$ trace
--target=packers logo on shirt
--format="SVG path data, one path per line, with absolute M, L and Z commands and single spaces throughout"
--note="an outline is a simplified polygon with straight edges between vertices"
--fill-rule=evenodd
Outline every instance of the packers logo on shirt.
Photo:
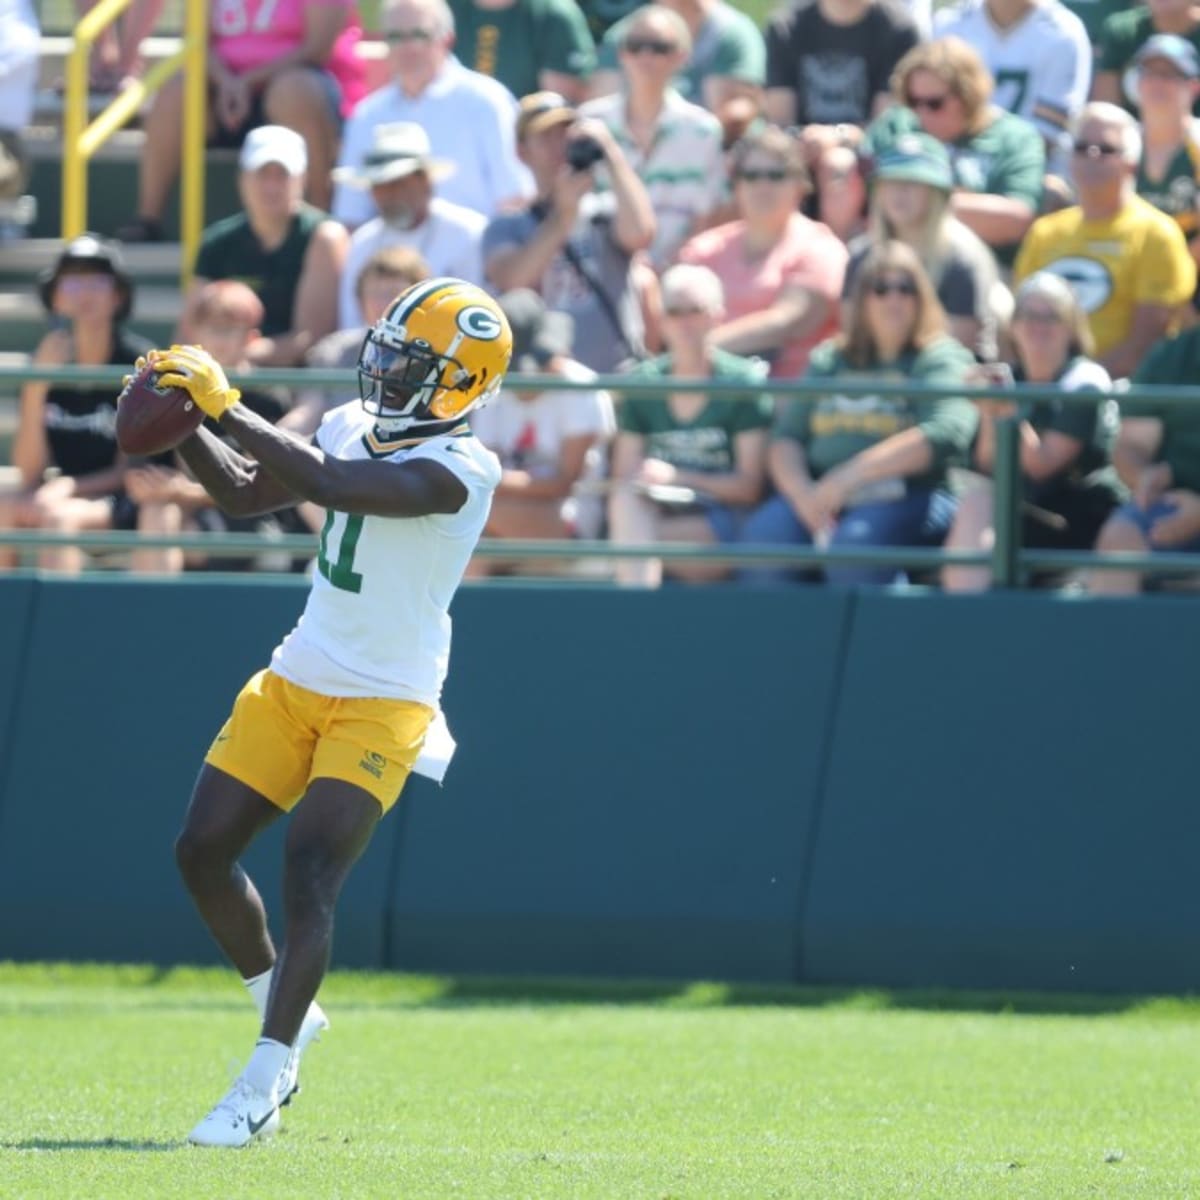
M 502 330 L 501 323 L 489 309 L 477 305 L 464 308 L 457 314 L 456 322 L 460 330 L 470 336 L 483 341 L 492 341 L 499 337 Z
M 1047 264 L 1045 269 L 1065 280 L 1071 287 L 1085 312 L 1091 314 L 1103 307 L 1111 298 L 1113 291 L 1113 282 L 1111 274 L 1105 264 L 1094 259 L 1081 256 L 1067 256 Z

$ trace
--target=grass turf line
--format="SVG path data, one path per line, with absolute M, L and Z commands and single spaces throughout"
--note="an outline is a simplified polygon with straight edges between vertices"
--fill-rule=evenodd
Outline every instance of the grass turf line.
M 284 1116 L 281 1136 L 241 1153 L 196 1150 L 182 1143 L 188 1129 L 222 1093 L 252 1044 L 256 1026 L 247 996 L 227 971 L 0 965 L 0 1198 L 398 1197 L 407 1200 L 534 1200 L 903 1197 L 1142 1197 L 1153 1200 L 1200 1196 L 1200 1149 L 1196 1136 L 1197 1005 L 1184 1001 L 847 992 L 695 985 L 536 983 L 334 973 L 323 992 L 334 1028 L 304 1061 L 303 1092 Z

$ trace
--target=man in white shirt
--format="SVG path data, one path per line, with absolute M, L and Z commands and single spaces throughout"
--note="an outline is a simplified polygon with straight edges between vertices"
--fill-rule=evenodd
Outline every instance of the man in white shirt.
M 417 252 L 426 263 L 432 276 L 451 276 L 479 284 L 483 282 L 481 242 L 487 219 L 484 215 L 434 195 L 434 187 L 454 174 L 455 164 L 432 156 L 428 136 L 418 124 L 404 122 L 376 127 L 372 144 L 361 167 L 338 169 L 333 176 L 338 183 L 368 191 L 379 214 L 357 229 L 351 238 L 341 278 L 339 301 L 339 329 L 359 328 L 366 323 L 354 289 L 362 268 L 379 250 L 400 244 Z
M 376 125 L 413 121 L 425 129 L 434 154 L 455 164 L 457 169 L 439 188 L 440 197 L 490 216 L 509 203 L 517 202 L 532 193 L 532 180 L 517 159 L 514 138 L 516 102 L 507 89 L 495 80 L 466 68 L 450 53 L 454 42 L 454 19 L 445 0 L 389 0 L 382 13 L 382 35 L 390 44 L 393 81 L 364 98 L 345 125 L 339 167 L 359 169 L 368 154 Z M 334 190 L 333 215 L 351 229 L 376 215 L 369 194 L 342 183 Z
M 1069 164 L 1070 130 L 1087 100 L 1091 82 L 1093 50 L 1083 21 L 1057 0 L 962 0 L 954 6 L 940 10 L 934 18 L 934 37 L 958 36 L 977 51 L 995 80 L 994 102 L 1000 107 L 1031 122 L 1046 140 L 1048 169 L 1055 174 L 1065 174 Z

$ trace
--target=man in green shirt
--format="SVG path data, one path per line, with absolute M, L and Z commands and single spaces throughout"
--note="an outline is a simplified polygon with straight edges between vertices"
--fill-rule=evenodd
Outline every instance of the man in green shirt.
M 575 104 L 585 98 L 587 80 L 596 66 L 595 44 L 584 16 L 574 0 L 449 0 L 455 23 L 455 54 L 466 67 L 499 80 L 518 98 L 540 90 L 553 91 Z
M 1134 552 L 1200 553 L 1200 402 L 1164 403 L 1121 399 L 1122 418 L 1113 457 L 1118 472 L 1134 496 L 1130 502 L 1117 510 L 1102 529 L 1095 549 L 1101 552 Z M 1194 327 L 1155 345 L 1132 378 L 1133 385 L 1152 384 L 1183 386 L 1200 377 L 1200 327 Z M 1142 573 L 1133 571 L 1093 571 L 1088 582 L 1090 593 L 1120 595 L 1138 593 L 1146 582 Z

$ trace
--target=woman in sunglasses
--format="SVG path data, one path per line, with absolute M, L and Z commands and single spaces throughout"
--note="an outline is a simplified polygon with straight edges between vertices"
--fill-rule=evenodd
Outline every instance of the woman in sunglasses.
M 1107 371 L 1090 357 L 1094 344 L 1085 314 L 1071 286 L 1060 277 L 1044 270 L 1027 278 L 1018 289 L 1010 333 L 1018 361 L 1011 377 L 1018 382 L 1054 386 L 1061 392 L 1095 392 L 1095 401 L 1074 403 L 1058 399 L 1019 404 L 1007 397 L 976 401 L 981 421 L 972 456 L 973 469 L 990 478 L 994 469 L 996 420 L 1004 418 L 1019 418 L 1019 464 L 1024 498 L 1021 535 L 1024 546 L 1046 549 L 1091 549 L 1106 520 L 1126 494 L 1110 458 L 1117 425 L 1116 405 L 1104 395 L 1113 386 Z M 993 490 L 989 479 L 963 495 L 946 547 L 955 550 L 989 550 L 994 543 Z M 992 584 L 989 567 L 947 566 L 941 576 L 946 591 L 981 591 Z
M 793 378 L 804 372 L 811 348 L 836 331 L 838 303 L 848 254 L 844 245 L 826 226 L 803 216 L 797 209 L 812 188 L 799 142 L 781 129 L 768 127 L 742 138 L 730 153 L 738 219 L 696 235 L 681 248 L 679 261 L 709 267 L 724 283 L 726 317 L 710 337 L 713 345 L 725 351 L 767 360 L 773 377 Z
M 958 385 L 974 360 L 946 331 L 944 314 L 914 249 L 894 240 L 872 249 L 857 274 L 842 334 L 815 350 L 805 379 L 821 384 L 821 394 L 790 403 L 777 422 L 767 462 L 777 492 L 745 523 L 740 540 L 751 544 L 828 545 L 832 547 L 940 545 L 953 521 L 956 503 L 947 482 L 948 467 L 964 463 L 978 422 L 973 406 L 966 399 L 914 397 L 905 393 L 847 395 L 838 390 L 842 382 Z M 824 571 L 827 580 L 845 584 L 890 582 L 897 574 L 896 569 L 833 564 Z M 753 570 L 745 576 L 756 581 L 777 581 L 787 572 Z
M 921 130 L 945 145 L 951 159 L 955 188 L 950 201 L 951 213 L 971 229 L 996 252 L 1003 264 L 1011 263 L 1019 243 L 1037 213 L 1042 194 L 1045 169 L 1045 144 L 1034 126 L 992 104 L 994 81 L 976 50 L 957 37 L 948 37 L 916 46 L 900 60 L 891 79 L 896 105 L 884 112 L 868 129 L 865 148 L 878 159 L 901 135 Z

